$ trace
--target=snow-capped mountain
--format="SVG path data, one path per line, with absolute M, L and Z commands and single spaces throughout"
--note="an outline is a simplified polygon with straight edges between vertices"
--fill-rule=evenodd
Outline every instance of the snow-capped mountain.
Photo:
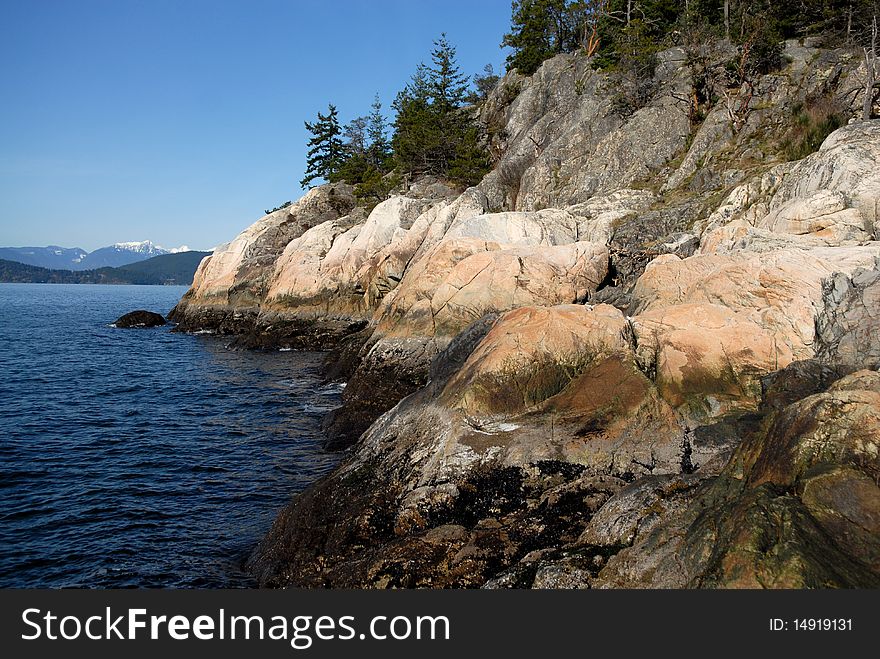
M 81 269 L 94 269 L 104 267 L 117 267 L 144 260 L 160 255 L 188 251 L 187 246 L 171 249 L 167 249 L 157 245 L 150 240 L 134 242 L 123 242 L 95 250 L 82 259 Z
M 132 242 L 122 242 L 95 250 L 90 253 L 78 248 L 71 249 L 54 246 L 42 247 L 0 248 L 0 259 L 3 259 L 50 269 L 85 270 L 106 267 L 118 267 L 145 260 L 156 256 L 191 251 L 186 245 L 169 249 L 157 245 L 150 240 Z

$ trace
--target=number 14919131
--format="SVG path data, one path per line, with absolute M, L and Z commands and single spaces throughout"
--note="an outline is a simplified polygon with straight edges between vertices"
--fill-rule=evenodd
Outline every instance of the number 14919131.
M 770 620 L 770 631 L 852 631 L 853 627 L 852 619 L 844 618 L 797 618 L 790 620 L 786 620 L 779 618 L 774 618 Z

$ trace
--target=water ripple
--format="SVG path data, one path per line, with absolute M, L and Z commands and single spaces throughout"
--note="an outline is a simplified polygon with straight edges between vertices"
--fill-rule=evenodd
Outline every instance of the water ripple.
M 185 290 L 179 287 L 91 286 L 0 284 L 0 471 L 0 587 L 252 587 L 240 564 L 290 496 L 333 467 L 339 456 L 321 450 L 320 418 L 338 404 L 341 388 L 320 382 L 320 354 L 230 352 L 221 338 L 172 334 L 168 328 L 124 331 L 108 326 L 116 317 L 137 307 L 167 312 Z

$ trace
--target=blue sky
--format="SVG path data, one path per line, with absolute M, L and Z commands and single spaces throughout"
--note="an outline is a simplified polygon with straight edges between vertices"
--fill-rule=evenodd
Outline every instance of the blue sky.
M 432 41 L 443 31 L 457 48 L 462 70 L 471 76 L 489 62 L 502 71 L 505 54 L 498 45 L 509 24 L 510 0 L 254 0 L 248 1 L 172 0 L 0 0 L 0 229 L 0 246 L 55 244 L 89 250 L 115 242 L 150 239 L 168 247 L 184 244 L 204 249 L 228 240 L 270 208 L 301 195 L 298 183 L 304 170 L 306 133 L 302 124 L 333 101 L 343 122 L 366 112 L 378 92 L 386 110 L 419 61 L 428 60 Z

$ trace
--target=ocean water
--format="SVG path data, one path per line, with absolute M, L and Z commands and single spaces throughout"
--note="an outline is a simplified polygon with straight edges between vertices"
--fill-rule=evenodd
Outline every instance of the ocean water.
M 339 386 L 322 384 L 319 370 L 322 357 L 317 353 L 229 351 L 218 336 L 172 334 L 169 328 L 119 330 L 109 325 L 122 313 L 141 308 L 167 313 L 185 291 L 184 287 L 0 284 L 0 587 L 246 587 L 254 585 L 240 565 L 293 493 L 300 491 L 334 466 L 339 456 L 320 449 L 320 417 L 339 403 Z

